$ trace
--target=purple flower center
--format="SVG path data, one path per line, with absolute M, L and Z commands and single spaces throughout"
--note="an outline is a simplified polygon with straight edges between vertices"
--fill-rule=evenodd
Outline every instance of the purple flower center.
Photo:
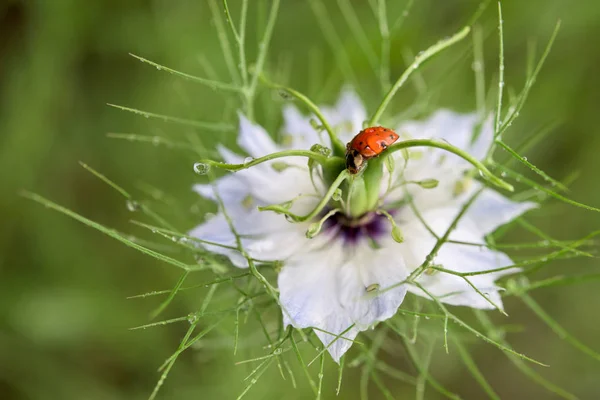
M 381 237 L 389 234 L 390 228 L 386 216 L 373 212 L 369 212 L 357 218 L 347 216 L 343 213 L 339 212 L 330 217 L 324 224 L 325 231 L 333 234 L 342 239 L 345 244 L 353 245 L 364 239 L 376 242 Z

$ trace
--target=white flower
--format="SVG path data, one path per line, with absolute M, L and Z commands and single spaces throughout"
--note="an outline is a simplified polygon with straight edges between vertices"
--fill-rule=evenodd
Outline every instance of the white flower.
M 348 349 L 359 332 L 393 316 L 402 302 L 407 291 L 430 298 L 414 285 L 397 285 L 423 263 L 437 241 L 428 228 L 441 237 L 470 197 L 481 188 L 481 184 L 463 174 L 473 166 L 455 155 L 434 148 L 418 148 L 411 151 L 407 164 L 399 151 L 394 154 L 396 167 L 390 191 L 386 175 L 382 181 L 381 194 L 382 204 L 391 207 L 390 212 L 406 239 L 399 244 L 390 236 L 391 226 L 385 216 L 371 212 L 357 220 L 338 213 L 327 220 L 320 234 L 310 240 L 305 236 L 310 222 L 291 223 L 282 215 L 267 211 L 258 211 L 257 207 L 285 202 L 295 198 L 291 211 L 304 215 L 315 207 L 327 188 L 315 174 L 316 185 L 312 185 L 305 158 L 294 157 L 268 162 L 226 176 L 218 180 L 216 187 L 248 254 L 256 260 L 284 262 L 278 280 L 284 323 L 300 328 L 313 328 L 336 362 Z M 442 109 L 423 122 L 405 122 L 395 130 L 402 138 L 440 138 L 482 160 L 492 141 L 491 121 L 485 122 L 473 144 L 471 139 L 478 120 L 475 115 L 463 115 Z M 450 235 L 452 241 L 483 243 L 486 235 L 533 207 L 535 203 L 516 203 L 485 187 Z M 309 120 L 291 105 L 284 109 L 284 146 L 277 145 L 264 129 L 240 116 L 239 146 L 253 158 L 289 148 L 307 149 L 317 142 L 329 147 L 329 140 L 316 132 Z M 489 298 L 484 298 L 459 276 L 441 272 L 421 275 L 417 281 L 429 292 L 445 303 L 487 309 L 502 303 L 495 280 L 514 269 L 468 277 L 469 281 Z M 456 272 L 482 271 L 512 265 L 510 258 L 503 253 L 479 246 L 445 242 L 433 263 Z M 353 91 L 345 90 L 334 108 L 323 107 L 322 111 L 344 144 L 361 130 L 367 112 Z M 219 214 L 196 228 L 191 233 L 193 237 L 235 247 L 236 241 L 223 215 Z M 236 266 L 246 268 L 248 263 L 240 253 L 230 248 L 206 245 L 210 250 L 227 255 Z M 227 163 L 243 163 L 245 158 L 221 147 L 220 152 Z M 197 185 L 193 188 L 202 196 L 215 200 L 211 185 Z M 413 183 L 400 183 L 436 179 L 439 186 L 427 189 Z M 405 201 L 408 192 L 422 220 Z M 284 161 L 290 168 L 274 168 L 272 163 Z M 371 293 L 394 285 L 392 289 Z

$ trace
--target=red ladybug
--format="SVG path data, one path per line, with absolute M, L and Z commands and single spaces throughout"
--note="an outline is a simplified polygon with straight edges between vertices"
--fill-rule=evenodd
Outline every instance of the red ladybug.
M 365 161 L 369 159 L 377 156 L 383 152 L 386 148 L 398 140 L 399 136 L 393 130 L 378 126 L 380 127 L 370 127 L 363 130 L 356 135 L 346 146 L 346 167 L 350 173 L 355 174 L 359 172 L 363 166 Z

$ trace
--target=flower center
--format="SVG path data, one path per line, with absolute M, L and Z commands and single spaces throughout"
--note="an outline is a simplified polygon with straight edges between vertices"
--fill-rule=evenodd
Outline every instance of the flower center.
M 385 216 L 372 212 L 368 212 L 359 217 L 351 217 L 341 212 L 337 212 L 327 220 L 324 227 L 326 231 L 331 233 L 340 238 L 347 244 L 355 244 L 364 239 L 371 241 L 375 241 L 385 235 L 389 235 L 389 224 Z

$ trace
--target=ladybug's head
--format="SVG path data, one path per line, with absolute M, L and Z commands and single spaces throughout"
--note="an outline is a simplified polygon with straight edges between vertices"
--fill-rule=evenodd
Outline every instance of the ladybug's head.
M 348 171 L 352 174 L 356 174 L 360 171 L 363 166 L 365 160 L 363 156 L 361 155 L 359 151 L 355 150 L 356 149 L 349 148 L 346 153 L 346 167 Z

